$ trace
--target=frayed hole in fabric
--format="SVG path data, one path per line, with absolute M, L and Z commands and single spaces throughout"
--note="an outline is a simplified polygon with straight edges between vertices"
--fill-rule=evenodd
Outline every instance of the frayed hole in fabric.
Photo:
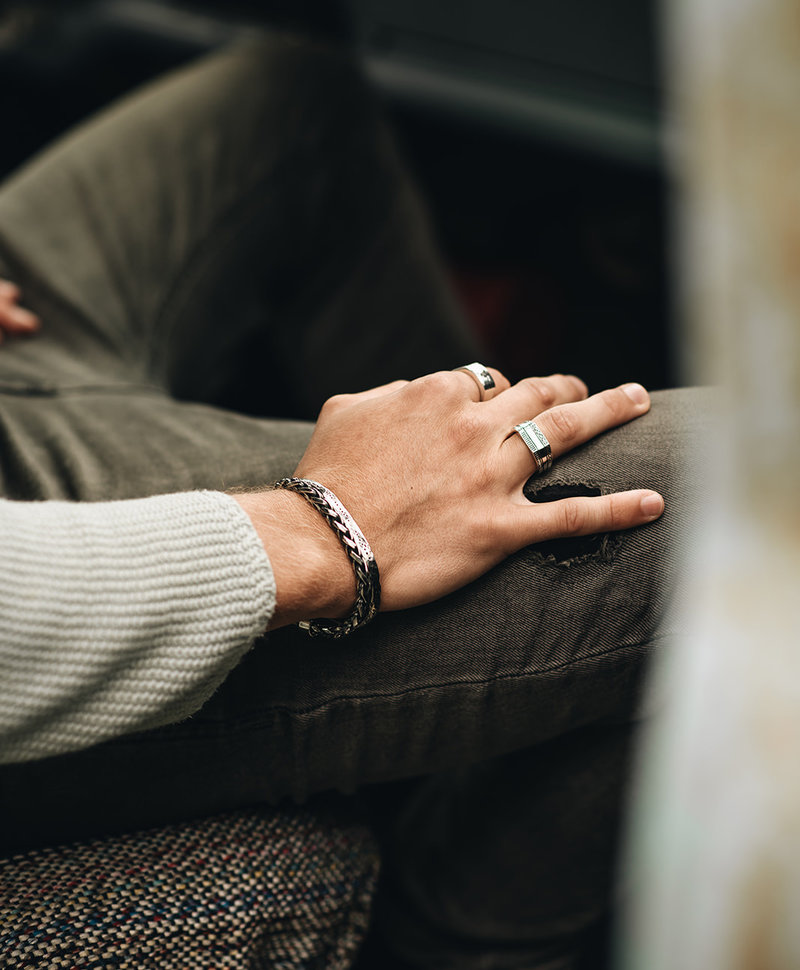
M 549 540 L 532 547 L 531 551 L 547 563 L 567 568 L 588 561 L 610 561 L 620 542 L 619 533 L 602 533 L 602 534 Z M 544 481 L 535 475 L 525 484 L 524 493 L 529 501 L 536 503 L 557 501 L 564 498 L 579 496 L 598 496 L 602 494 L 602 487 L 597 484 L 578 480 Z

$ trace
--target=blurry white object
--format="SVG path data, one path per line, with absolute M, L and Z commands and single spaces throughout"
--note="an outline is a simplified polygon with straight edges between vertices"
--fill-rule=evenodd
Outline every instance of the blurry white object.
M 666 704 L 643 749 L 626 888 L 632 902 L 626 923 L 620 963 L 629 970 L 791 970 L 800 967 L 800 5 L 794 0 L 672 0 L 665 8 L 676 132 L 675 159 L 682 198 L 678 247 L 685 285 L 688 361 L 692 379 L 722 384 L 722 412 L 711 450 L 701 532 L 692 551 L 690 593 L 683 604 L 689 635 L 659 670 L 655 688 Z

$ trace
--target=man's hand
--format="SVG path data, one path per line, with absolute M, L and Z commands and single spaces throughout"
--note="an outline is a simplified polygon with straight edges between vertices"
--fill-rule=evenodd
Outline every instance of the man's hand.
M 516 424 L 534 418 L 549 440 L 554 459 L 601 433 L 645 414 L 651 405 L 647 392 L 638 385 L 626 385 L 590 396 L 580 379 L 562 375 L 524 380 L 511 387 L 502 373 L 492 371 L 496 386 L 481 402 L 475 382 L 462 372 L 442 372 L 410 382 L 400 381 L 371 391 L 332 398 L 323 407 L 311 443 L 294 474 L 324 483 L 341 500 L 369 540 L 381 572 L 382 610 L 397 610 L 428 602 L 467 584 L 523 546 L 553 538 L 627 529 L 654 521 L 664 509 L 663 497 L 647 488 L 595 497 L 572 497 L 549 503 L 531 503 L 523 496 L 523 485 L 535 470 L 534 458 L 514 428 Z M 352 569 L 338 541 L 320 515 L 297 494 L 273 491 L 236 496 L 255 524 L 271 560 L 277 587 L 277 608 L 272 626 L 315 616 L 342 616 L 352 607 L 355 589 Z
M 0 279 L 0 342 L 2 342 L 4 333 L 15 334 L 31 334 L 40 328 L 40 322 L 39 317 L 19 305 L 19 301 L 21 294 L 19 287 L 10 282 Z

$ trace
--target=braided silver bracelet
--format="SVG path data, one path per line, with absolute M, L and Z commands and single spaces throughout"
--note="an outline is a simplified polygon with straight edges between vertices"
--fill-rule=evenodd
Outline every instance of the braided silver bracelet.
M 293 491 L 303 496 L 324 518 L 339 540 L 352 564 L 356 579 L 356 596 L 354 608 L 348 616 L 342 619 L 324 619 L 320 618 L 300 622 L 299 626 L 313 636 L 321 635 L 336 638 L 343 637 L 372 620 L 379 610 L 381 589 L 378 567 L 368 542 L 356 523 L 333 492 L 313 480 L 297 478 L 284 478 L 277 481 L 273 487 Z

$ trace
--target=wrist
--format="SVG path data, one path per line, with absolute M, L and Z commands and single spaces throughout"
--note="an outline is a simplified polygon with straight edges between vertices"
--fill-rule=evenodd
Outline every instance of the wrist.
M 323 518 L 300 495 L 287 491 L 266 491 L 232 495 L 250 519 L 263 545 L 272 566 L 276 587 L 276 610 L 269 625 L 270 629 L 317 617 L 344 617 L 352 608 L 356 593 L 355 579 L 352 567 L 340 543 Z
M 356 594 L 352 610 L 344 618 L 330 617 L 316 617 L 299 624 L 312 636 L 343 637 L 364 626 L 374 618 L 380 607 L 381 589 L 379 571 L 370 545 L 360 528 L 336 495 L 328 488 L 315 480 L 294 476 L 278 479 L 273 488 L 294 492 L 302 496 L 321 516 L 337 538 L 353 568 L 356 585 Z

